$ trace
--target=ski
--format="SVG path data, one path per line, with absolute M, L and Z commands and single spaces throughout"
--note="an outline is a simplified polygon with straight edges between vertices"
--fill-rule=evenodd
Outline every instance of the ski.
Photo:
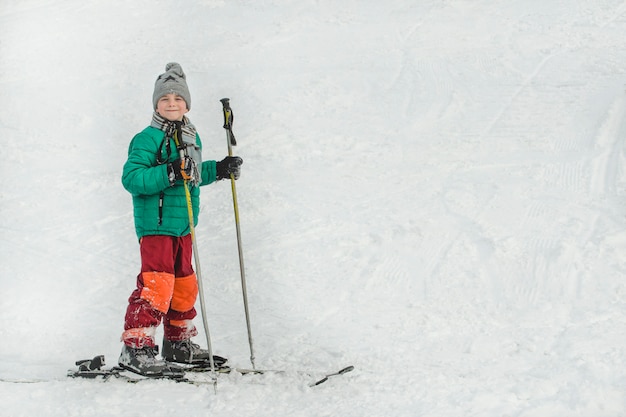
M 309 385 L 311 386 L 311 387 L 319 385 L 327 381 L 332 377 L 339 376 L 345 374 L 354 370 L 354 366 L 350 365 L 350 366 L 344 368 L 336 372 L 327 374 L 321 379 Z
M 308 371 L 294 371 L 271 369 L 264 369 L 236 368 L 231 368 L 227 366 L 224 366 L 216 369 L 216 372 L 226 374 L 234 372 L 244 375 L 253 374 L 261 375 L 266 374 L 288 374 L 293 373 L 307 376 L 312 378 L 319 373 Z M 325 374 L 322 378 L 318 379 L 308 385 L 312 387 L 323 384 L 333 377 L 345 374 L 354 370 L 354 366 L 348 366 L 337 371 Z M 206 365 L 201 365 L 198 364 L 194 365 L 182 365 L 182 368 L 187 372 L 209 372 L 212 370 Z
M 243 375 L 250 374 L 266 374 L 270 373 L 279 374 L 286 374 L 295 373 L 308 376 L 309 377 L 314 377 L 315 372 L 298 370 L 292 371 L 285 370 L 267 369 L 258 369 L 236 368 L 230 369 Z M 328 381 L 331 377 L 339 376 L 345 374 L 354 370 L 354 366 L 350 365 L 335 372 L 326 373 L 321 379 L 318 379 L 308 385 L 311 387 L 318 386 Z
M 95 379 L 99 378 L 103 381 L 108 381 L 114 379 L 121 380 L 130 383 L 139 383 L 154 380 L 168 380 L 180 383 L 186 383 L 196 385 L 214 384 L 216 382 L 213 379 L 200 381 L 187 378 L 184 373 L 177 373 L 154 375 L 143 375 L 137 374 L 120 367 L 110 367 L 112 368 L 84 371 L 76 371 L 70 370 L 67 375 L 68 377 L 77 378 Z
M 113 378 L 124 380 L 128 382 L 134 383 L 147 380 L 162 379 L 172 380 L 178 382 L 190 382 L 185 376 L 185 371 L 177 366 L 173 366 L 167 369 L 163 373 L 151 375 L 140 375 L 119 366 L 114 366 L 109 368 L 105 368 L 105 360 L 104 355 L 98 355 L 91 359 L 80 360 L 75 363 L 78 368 L 77 370 L 68 370 L 67 377 L 93 379 L 100 378 L 107 381 Z
M 77 370 L 68 370 L 67 377 L 94 379 L 99 378 L 105 381 L 117 379 L 132 383 L 158 379 L 198 385 L 205 384 L 215 384 L 215 377 L 208 381 L 188 378 L 193 373 L 206 373 L 212 371 L 209 362 L 182 364 L 176 364 L 166 373 L 154 375 L 142 375 L 134 373 L 118 366 L 105 367 L 104 355 L 99 355 L 91 359 L 76 361 Z M 234 368 L 225 365 L 226 359 L 219 357 L 214 357 L 215 372 L 219 374 L 227 374 L 235 372 L 243 375 L 284 374 L 298 374 L 313 378 L 317 375 L 323 375 L 318 372 L 291 370 Z M 312 387 L 326 383 L 330 378 L 343 375 L 354 370 L 354 366 L 350 365 L 335 372 L 324 373 L 322 378 L 316 379 L 308 385 Z

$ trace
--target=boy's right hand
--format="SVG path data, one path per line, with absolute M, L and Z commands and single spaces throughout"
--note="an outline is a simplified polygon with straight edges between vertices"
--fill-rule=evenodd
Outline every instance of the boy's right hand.
M 180 158 L 168 165 L 168 171 L 171 184 L 179 180 L 191 180 L 193 177 L 193 171 L 194 163 L 193 159 L 189 156 L 185 156 L 184 158 Z

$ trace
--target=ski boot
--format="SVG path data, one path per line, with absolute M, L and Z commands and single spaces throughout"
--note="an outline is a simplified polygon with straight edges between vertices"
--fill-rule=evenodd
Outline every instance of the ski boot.
M 164 338 L 163 343 L 162 357 L 168 362 L 195 365 L 209 365 L 210 361 L 210 355 L 208 350 L 202 349 L 199 345 L 194 343 L 189 339 L 178 341 L 171 341 Z M 213 359 L 215 367 L 223 367 L 228 360 L 214 354 Z
M 151 347 L 133 348 L 124 344 L 118 362 L 119 366 L 125 369 L 143 376 L 150 377 L 180 377 L 184 376 L 184 370 L 169 364 L 166 361 L 157 359 L 158 347 Z

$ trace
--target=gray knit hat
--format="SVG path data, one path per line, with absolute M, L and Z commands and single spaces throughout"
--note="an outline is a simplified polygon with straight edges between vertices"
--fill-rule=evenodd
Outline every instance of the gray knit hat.
M 156 81 L 153 96 L 153 106 L 156 110 L 158 100 L 162 97 L 170 93 L 176 94 L 182 97 L 185 101 L 187 105 L 187 109 L 190 110 L 191 103 L 189 90 L 186 81 L 186 76 L 181 67 L 180 64 L 172 62 L 167 64 L 165 68 L 166 73 L 160 74 Z

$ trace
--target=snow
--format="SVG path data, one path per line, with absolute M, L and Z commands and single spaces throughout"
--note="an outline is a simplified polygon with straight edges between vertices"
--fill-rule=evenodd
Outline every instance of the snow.
M 0 2 L 0 74 L 1 198 L 0 414 L 10 416 L 380 416 L 617 417 L 626 415 L 626 169 L 626 46 L 626 2 L 614 0 L 547 1 L 290 1 L 150 0 L 23 0 Z M 153 81 L 170 60 L 183 64 L 193 97 L 190 116 L 203 137 L 206 160 L 227 154 L 220 99 L 229 96 L 235 117 L 236 153 L 245 160 L 237 189 L 257 367 L 326 372 L 354 364 L 356 370 L 312 389 L 301 375 L 220 376 L 216 389 L 156 380 L 134 385 L 65 378 L 74 361 L 104 353 L 109 364 L 117 362 L 125 306 L 140 265 L 130 197 L 119 180 L 130 138 L 150 122 Z M 238 366 L 250 367 L 230 185 L 225 181 L 203 188 L 198 243 L 214 351 Z

